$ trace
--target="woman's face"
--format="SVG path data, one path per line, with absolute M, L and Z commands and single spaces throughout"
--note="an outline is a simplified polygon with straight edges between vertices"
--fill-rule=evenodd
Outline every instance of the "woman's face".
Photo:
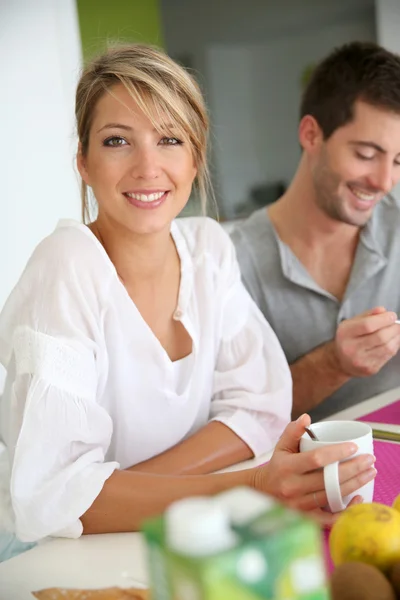
M 195 176 L 197 172 L 191 149 L 188 144 L 173 136 L 173 126 L 167 134 L 160 134 L 140 109 L 122 84 L 118 84 L 111 88 L 111 93 L 105 93 L 97 103 L 90 132 L 87 154 L 83 156 L 78 152 L 78 169 L 85 183 L 91 186 L 98 203 L 98 223 L 107 221 L 107 225 L 127 229 L 136 234 L 154 233 L 169 228 L 171 222 L 181 211 L 187 203 Z

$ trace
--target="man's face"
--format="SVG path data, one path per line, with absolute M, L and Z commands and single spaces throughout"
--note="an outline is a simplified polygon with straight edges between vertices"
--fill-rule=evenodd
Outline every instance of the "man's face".
M 396 184 L 400 179 L 400 115 L 357 100 L 354 109 L 354 117 L 351 122 L 335 130 L 328 140 L 320 142 L 318 149 L 310 157 L 311 170 L 316 192 L 316 200 L 319 207 L 334 220 L 357 226 L 363 226 L 369 219 L 375 206 Z

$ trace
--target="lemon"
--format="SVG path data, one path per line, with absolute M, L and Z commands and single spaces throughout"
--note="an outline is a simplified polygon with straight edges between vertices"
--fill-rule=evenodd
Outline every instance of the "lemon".
M 350 561 L 358 561 L 370 564 L 375 566 L 383 571 L 387 571 L 395 562 L 400 561 L 400 512 L 390 507 L 377 503 L 367 503 L 353 506 L 344 511 L 332 528 L 329 540 L 330 552 L 335 566 Z
M 392 505 L 392 507 L 396 510 L 400 512 L 400 493 L 395 499 Z

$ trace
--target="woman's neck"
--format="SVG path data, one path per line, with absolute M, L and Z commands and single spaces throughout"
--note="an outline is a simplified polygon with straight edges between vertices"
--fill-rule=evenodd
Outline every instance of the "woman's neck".
M 89 225 L 92 232 L 98 239 L 105 249 L 121 280 L 126 286 L 141 282 L 150 282 L 158 279 L 166 274 L 174 263 L 177 256 L 175 245 L 171 236 L 169 227 L 155 233 L 137 234 L 121 227 L 117 227 L 103 219 L 98 219 Z

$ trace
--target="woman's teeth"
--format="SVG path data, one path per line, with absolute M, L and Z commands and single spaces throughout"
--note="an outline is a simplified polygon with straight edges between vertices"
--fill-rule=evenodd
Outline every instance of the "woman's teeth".
M 126 196 L 129 196 L 130 198 L 138 200 L 144 202 L 152 202 L 160 199 L 165 193 L 166 192 L 160 192 L 147 194 L 139 193 L 130 193 L 126 192 Z

